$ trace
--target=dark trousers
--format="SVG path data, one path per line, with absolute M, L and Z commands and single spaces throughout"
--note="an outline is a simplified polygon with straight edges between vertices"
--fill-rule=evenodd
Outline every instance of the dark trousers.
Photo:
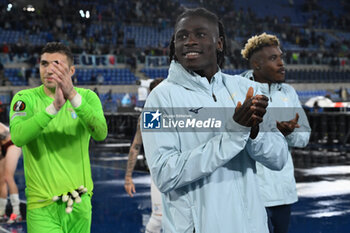
M 287 233 L 288 231 L 290 219 L 291 211 L 291 205 L 280 205 L 282 206 L 266 207 L 266 209 L 268 217 L 268 222 L 269 232 L 272 233 Z

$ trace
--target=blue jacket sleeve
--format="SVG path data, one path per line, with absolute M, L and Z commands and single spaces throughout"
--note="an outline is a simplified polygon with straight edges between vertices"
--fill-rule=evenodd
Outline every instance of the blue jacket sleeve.
M 301 105 L 297 94 L 293 88 L 289 88 L 289 95 L 292 100 L 293 98 L 294 111 L 299 114 L 299 118 L 298 123 L 300 126 L 300 128 L 296 128 L 294 132 L 286 136 L 286 139 L 289 147 L 297 147 L 301 148 L 306 146 L 308 144 L 311 132 L 311 129 L 306 115 L 304 110 Z
M 272 115 L 273 113 L 270 108 L 267 108 L 267 112 L 264 116 L 263 121 L 259 125 L 259 133 L 255 139 L 249 139 L 246 148 L 251 158 L 259 162 L 268 168 L 272 170 L 281 170 L 287 162 L 288 156 L 288 145 L 285 138 L 282 133 L 278 130 L 275 122 Z
M 249 139 L 246 148 L 251 158 L 262 164 L 268 168 L 272 170 L 278 170 L 276 171 L 282 170 L 288 159 L 288 146 L 284 137 L 280 132 L 274 131 L 269 132 L 259 132 L 258 136 L 254 139 Z
M 267 108 L 267 111 L 263 119 L 263 122 L 259 124 L 259 133 L 255 139 L 249 139 L 247 144 L 246 149 L 250 157 L 256 161 L 273 170 L 281 170 L 287 162 L 288 156 L 288 146 L 285 138 L 279 130 L 277 129 L 275 121 L 271 119 L 273 119 L 273 113 L 270 108 Z M 255 82 L 254 83 L 256 86 L 257 94 L 264 94 L 269 93 L 269 85 Z
M 220 133 L 204 142 L 199 142 L 196 134 L 192 134 L 188 132 L 179 132 L 175 130 L 161 131 L 154 130 L 148 131 L 141 125 L 143 143 L 145 149 L 145 153 L 153 180 L 161 192 L 167 192 L 191 183 L 205 176 L 210 174 L 240 153 L 244 148 L 247 142 L 250 132 L 250 128 L 245 127 L 236 123 L 232 120 L 228 124 L 226 132 Z M 160 96 L 154 90 L 147 100 L 145 105 L 147 109 L 153 108 L 154 109 L 169 106 L 165 96 Z M 182 146 L 183 140 L 189 140 L 193 141 L 193 147 L 185 150 Z

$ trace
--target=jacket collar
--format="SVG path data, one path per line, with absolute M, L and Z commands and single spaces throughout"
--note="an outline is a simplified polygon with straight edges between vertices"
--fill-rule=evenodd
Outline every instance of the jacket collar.
M 221 70 L 222 69 L 218 68 L 218 72 L 214 75 L 209 83 L 207 79 L 190 70 L 186 70 L 181 64 L 173 60 L 170 65 L 169 72 L 167 80 L 171 82 L 175 83 L 184 87 L 187 89 L 194 90 L 202 90 L 206 92 L 211 92 L 213 88 L 213 86 L 217 87 L 223 85 L 222 79 Z

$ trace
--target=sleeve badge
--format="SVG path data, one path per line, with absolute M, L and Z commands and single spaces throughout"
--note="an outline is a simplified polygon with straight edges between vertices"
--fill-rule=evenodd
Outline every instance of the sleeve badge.
M 16 102 L 13 106 L 13 111 L 18 112 L 25 110 L 26 106 L 26 104 L 22 101 L 20 100 Z

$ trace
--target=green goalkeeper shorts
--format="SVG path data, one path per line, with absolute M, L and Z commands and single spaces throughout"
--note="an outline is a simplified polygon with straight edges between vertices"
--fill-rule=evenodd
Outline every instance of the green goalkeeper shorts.
M 46 232 L 55 233 L 89 233 L 91 226 L 91 218 L 92 214 L 91 199 L 87 193 L 81 196 L 82 201 L 79 203 L 73 203 L 73 211 L 68 215 L 65 210 L 67 203 L 62 202 L 62 200 L 59 200 L 49 205 L 42 208 L 33 209 L 27 211 L 27 229 L 28 233 L 48 233 Z

